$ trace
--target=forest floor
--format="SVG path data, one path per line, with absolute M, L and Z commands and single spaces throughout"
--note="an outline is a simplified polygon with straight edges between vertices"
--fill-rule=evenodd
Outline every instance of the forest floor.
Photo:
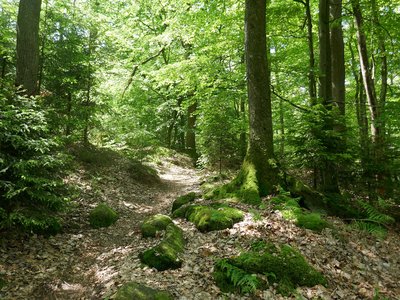
M 135 164 L 120 155 L 107 153 L 98 161 L 80 162 L 66 180 L 78 187 L 76 199 L 72 208 L 65 216 L 65 228 L 63 233 L 48 238 L 36 235 L 26 238 L 9 236 L 0 240 L 0 271 L 7 283 L 0 291 L 0 299 L 103 299 L 112 296 L 121 285 L 132 280 L 151 287 L 170 291 L 177 299 L 185 300 L 194 299 L 202 300 L 225 299 L 400 299 L 400 237 L 398 231 L 391 230 L 386 239 L 380 239 L 368 234 L 350 228 L 339 219 L 330 218 L 336 229 L 326 229 L 320 234 L 296 227 L 292 222 L 284 220 L 280 212 L 269 206 L 263 211 L 240 204 L 235 205 L 246 212 L 245 219 L 230 229 L 202 234 L 190 223 L 180 219 L 174 221 L 183 229 L 187 243 L 183 257 L 183 266 L 179 269 L 160 272 L 141 264 L 138 258 L 140 252 L 158 243 L 159 238 L 142 239 L 139 226 L 145 218 L 156 213 L 170 214 L 172 201 L 178 196 L 192 191 L 199 192 L 204 176 L 190 166 L 189 158 L 179 155 L 165 159 L 153 165 L 158 171 L 159 179 L 145 170 L 141 164 Z M 297 248 L 316 269 L 324 273 L 329 283 L 328 287 L 298 288 L 294 296 L 286 298 L 276 293 L 274 287 L 246 296 L 223 294 L 215 284 L 212 275 L 213 264 L 217 258 L 235 256 L 245 249 L 258 237 L 276 243 L 285 243 Z M 120 219 L 109 228 L 91 229 L 88 220 L 89 211 L 100 202 L 104 202 L 118 211 Z

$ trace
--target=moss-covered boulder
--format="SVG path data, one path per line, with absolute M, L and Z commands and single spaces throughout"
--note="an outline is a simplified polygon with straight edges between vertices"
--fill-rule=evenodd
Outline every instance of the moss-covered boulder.
M 296 224 L 298 227 L 305 228 L 318 232 L 320 232 L 325 228 L 330 227 L 330 225 L 326 220 L 322 219 L 320 214 L 316 213 L 304 213 L 299 215 L 298 214 Z
M 125 284 L 119 288 L 116 294 L 113 299 L 118 300 L 174 300 L 171 294 L 167 292 L 154 289 L 138 283 L 134 282 L 130 282 Z
M 197 229 L 202 232 L 206 232 L 218 230 L 222 230 L 227 228 L 231 228 L 234 224 L 239 222 L 243 220 L 244 214 L 243 212 L 235 208 L 230 207 L 224 204 L 215 203 L 208 206 L 204 205 L 189 205 L 183 206 L 176 210 L 172 216 L 177 217 L 185 218 L 189 221 L 195 224 Z
M 281 194 L 271 199 L 271 203 L 275 205 L 275 208 L 281 211 L 284 218 L 288 220 L 293 220 L 298 227 L 309 229 L 317 232 L 321 232 L 325 227 L 331 227 L 330 223 L 323 219 L 319 213 L 311 213 L 302 208 L 299 203 L 302 200 L 299 198 L 293 198 L 285 194 Z
M 276 283 L 278 292 L 284 295 L 289 295 L 299 286 L 304 286 L 311 287 L 320 284 L 326 286 L 327 282 L 323 275 L 310 266 L 302 255 L 298 251 L 287 245 L 283 245 L 278 248 L 271 244 L 260 242 L 251 251 L 242 253 L 241 255 L 235 258 L 227 259 L 216 262 L 214 270 L 214 277 L 218 286 L 223 290 L 229 290 L 243 291 L 242 285 L 252 286 L 256 288 L 262 287 L 262 283 L 257 279 L 249 280 L 248 276 L 246 281 L 239 278 L 251 274 L 263 274 L 267 276 L 269 284 Z M 233 267 L 227 268 L 227 264 Z
M 197 196 L 196 193 L 192 192 L 189 193 L 185 195 L 180 196 L 173 202 L 172 211 L 173 212 L 177 209 L 184 205 L 194 201 L 195 200 Z
M 180 256 L 184 252 L 185 241 L 183 235 L 183 231 L 179 227 L 172 223 L 166 227 L 166 233 L 164 239 L 158 245 L 143 252 L 139 254 L 141 262 L 160 271 L 171 269 L 176 269 L 181 267 L 182 263 Z
M 162 231 L 166 229 L 169 224 L 173 223 L 171 218 L 168 216 L 160 214 L 158 214 L 152 216 L 148 218 L 142 223 L 141 228 L 141 232 L 143 237 L 155 237 L 158 231 Z
M 89 217 L 89 221 L 92 228 L 108 227 L 116 222 L 118 218 L 118 214 L 113 209 L 106 205 L 106 204 L 103 203 L 98 205 L 90 212 Z

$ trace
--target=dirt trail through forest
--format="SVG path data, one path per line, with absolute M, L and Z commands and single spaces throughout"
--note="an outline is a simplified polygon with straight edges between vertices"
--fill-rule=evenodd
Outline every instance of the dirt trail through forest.
M 13 238 L 3 239 L 0 248 L 0 272 L 8 283 L 0 292 L 0 299 L 103 299 L 113 295 L 119 286 L 130 281 L 135 281 L 152 287 L 169 291 L 179 300 L 253 299 L 372 299 L 377 292 L 391 299 L 399 299 L 400 291 L 400 241 L 398 233 L 391 231 L 384 241 L 370 235 L 351 230 L 338 219 L 330 218 L 336 229 L 326 229 L 320 234 L 299 228 L 283 218 L 281 213 L 268 206 L 261 210 L 240 204 L 234 205 L 246 212 L 244 220 L 230 229 L 202 234 L 190 223 L 183 220 L 174 220 L 183 229 L 187 245 L 182 258 L 184 263 L 181 269 L 160 272 L 142 265 L 137 257 L 140 252 L 159 243 L 159 238 L 141 239 L 139 226 L 146 217 L 158 213 L 169 214 L 173 200 L 178 196 L 193 191 L 199 191 L 200 174 L 190 166 L 187 158 L 177 157 L 155 164 L 161 181 L 145 172 L 140 164 L 133 164 L 122 157 L 107 158 L 100 164 L 83 163 L 66 180 L 78 186 L 74 208 L 65 216 L 66 229 L 64 233 L 48 238 L 33 236 L 24 240 Z M 259 237 L 277 244 L 288 244 L 299 249 L 309 262 L 326 276 L 329 282 L 328 288 L 322 286 L 298 288 L 297 295 L 289 298 L 278 295 L 272 287 L 264 291 L 257 291 L 253 296 L 223 295 L 215 284 L 211 273 L 215 259 L 237 255 Z M 115 224 L 107 228 L 91 229 L 88 222 L 89 211 L 100 202 L 105 202 L 118 211 L 120 218 Z
M 139 226 L 146 217 L 158 213 L 169 214 L 172 201 L 178 196 L 186 192 L 199 190 L 199 176 L 193 168 L 188 167 L 188 161 L 181 161 L 182 166 L 169 162 L 165 162 L 157 166 L 161 181 L 159 182 L 150 177 L 150 183 L 142 184 L 149 179 L 132 176 L 139 164 L 131 165 L 122 158 L 114 158 L 112 162 L 100 165 L 83 164 L 77 173 L 70 176 L 69 181 L 79 186 L 77 204 L 66 217 L 66 232 L 49 238 L 35 235 L 30 238 L 4 240 L 0 248 L 0 272 L 4 274 L 9 284 L 0 293 L 0 298 L 9 299 L 102 299 L 117 287 L 129 275 L 141 275 L 133 267 L 140 266 L 137 257 L 139 252 L 157 242 L 157 240 L 141 240 Z M 88 223 L 88 214 L 91 208 L 102 201 L 119 211 L 119 221 L 109 228 L 91 229 Z M 142 272 L 142 277 L 152 277 L 145 268 Z

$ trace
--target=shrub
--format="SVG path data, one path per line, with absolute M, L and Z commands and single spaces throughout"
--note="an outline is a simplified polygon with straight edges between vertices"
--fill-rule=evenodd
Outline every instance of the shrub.
M 94 228 L 108 227 L 116 222 L 118 218 L 118 214 L 111 208 L 105 204 L 99 204 L 90 212 L 89 219 L 91 227 Z
M 38 105 L 38 99 L 26 98 L 16 95 L 7 100 L 0 93 L 0 225 L 0 229 L 9 229 L 16 228 L 23 231 L 50 234 L 56 233 L 62 228 L 56 213 L 66 208 L 67 203 L 65 186 L 62 181 L 60 171 L 65 165 L 67 157 L 59 152 L 60 144 L 49 134 L 47 119 L 47 112 Z

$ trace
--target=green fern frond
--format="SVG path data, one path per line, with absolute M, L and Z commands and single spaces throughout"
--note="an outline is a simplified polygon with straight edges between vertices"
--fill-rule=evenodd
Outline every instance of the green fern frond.
M 254 274 L 250 274 L 246 272 L 240 268 L 233 265 L 229 263 L 226 259 L 222 259 L 216 263 L 216 267 L 220 270 L 225 273 L 225 274 L 229 280 L 233 285 L 235 287 L 242 293 L 253 293 L 257 289 L 260 284 L 258 277 Z
M 379 224 L 366 221 L 363 221 L 357 220 L 352 223 L 352 227 L 357 229 L 363 231 L 367 232 L 379 238 L 385 238 L 387 235 L 387 229 Z
M 383 213 L 380 211 L 375 207 L 369 203 L 363 201 L 359 201 L 359 204 L 367 215 L 367 219 L 371 221 L 382 225 L 386 225 L 391 224 L 395 222 L 394 218 L 388 215 Z

